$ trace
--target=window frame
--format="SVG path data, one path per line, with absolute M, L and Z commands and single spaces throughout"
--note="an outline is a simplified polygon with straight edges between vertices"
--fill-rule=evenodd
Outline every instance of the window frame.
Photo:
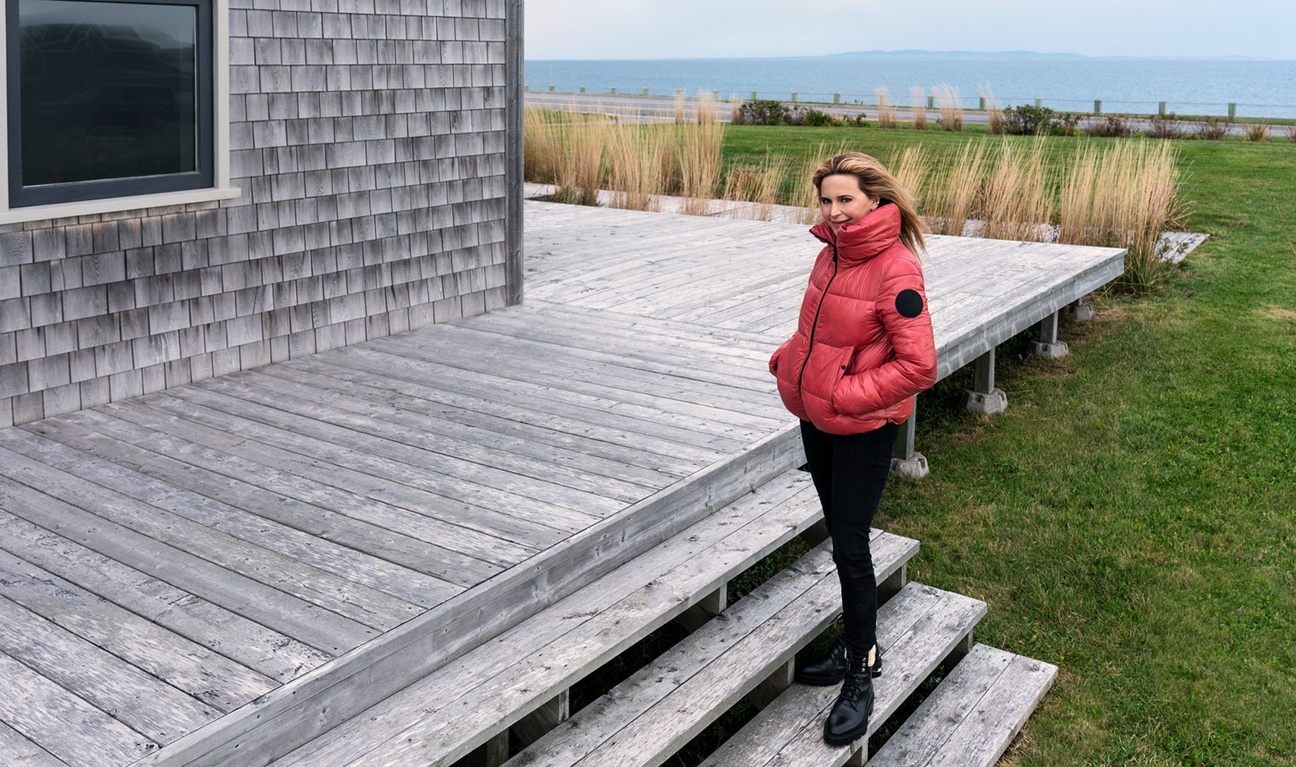
M 0 60 L 6 63 L 6 75 L 0 78 L 0 98 L 7 111 L 0 124 L 0 224 L 96 214 L 235 198 L 242 192 L 229 184 L 229 0 L 93 0 L 97 2 L 128 2 L 141 4 L 201 6 L 199 35 L 209 41 L 206 46 L 199 42 L 201 64 L 210 67 L 210 93 L 198 93 L 200 121 L 205 110 L 211 151 L 204 150 L 209 167 L 196 173 L 72 183 L 50 187 L 76 186 L 86 188 L 97 186 L 102 193 L 65 200 L 43 199 L 11 200 L 11 184 L 17 169 L 11 167 L 11 157 L 16 150 L 10 143 L 11 122 L 18 107 L 10 104 L 10 79 L 17 76 L 9 66 L 11 29 L 16 22 L 18 0 L 4 0 L 5 6 L 0 16 Z M 178 179 L 192 183 L 168 184 L 169 179 Z M 201 8 L 202 3 L 208 5 L 205 13 Z

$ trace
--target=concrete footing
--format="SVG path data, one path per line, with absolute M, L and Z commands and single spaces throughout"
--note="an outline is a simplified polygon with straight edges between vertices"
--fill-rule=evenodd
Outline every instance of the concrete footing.
M 912 479 L 921 479 L 927 476 L 929 472 L 927 460 L 923 454 L 914 451 L 908 458 L 893 458 L 891 465 L 891 475 Z
M 1089 304 L 1078 301 L 1067 306 L 1064 311 L 1069 320 L 1076 322 L 1086 322 L 1092 320 L 1094 316 L 1093 307 Z
M 1005 412 L 1007 405 L 1007 396 L 1003 390 L 996 388 L 988 392 L 980 392 L 969 389 L 965 391 L 964 404 L 967 409 L 973 412 L 986 415 L 993 415 Z
M 1041 341 L 1031 341 L 1031 351 L 1032 355 L 1047 359 L 1060 359 L 1066 357 L 1069 353 L 1069 347 L 1067 343 L 1062 341 L 1043 342 Z

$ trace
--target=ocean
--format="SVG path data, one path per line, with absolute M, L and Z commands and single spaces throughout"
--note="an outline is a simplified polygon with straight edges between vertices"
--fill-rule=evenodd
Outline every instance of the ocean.
M 988 84 L 1002 106 L 1037 103 L 1060 111 L 1093 111 L 1095 100 L 1101 100 L 1102 112 L 1155 113 L 1163 100 L 1167 111 L 1183 115 L 1227 115 L 1230 102 L 1239 117 L 1296 118 L 1296 60 L 1044 59 L 950 59 L 874 60 L 837 57 L 813 59 L 705 59 L 578 61 L 525 61 L 525 82 L 529 89 L 571 92 L 607 93 L 616 87 L 620 93 L 670 95 L 681 89 L 691 95 L 704 90 L 741 98 L 791 99 L 794 92 L 799 101 L 832 103 L 837 93 L 843 103 L 876 103 L 876 88 L 886 86 L 895 105 L 908 106 L 910 87 L 957 86 L 966 107 L 978 107 L 981 86 Z

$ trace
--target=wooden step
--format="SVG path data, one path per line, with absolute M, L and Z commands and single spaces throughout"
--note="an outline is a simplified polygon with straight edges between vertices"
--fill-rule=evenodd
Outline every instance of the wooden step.
M 839 587 L 829 544 L 824 544 L 722 614 L 587 708 L 578 713 L 508 763 L 506 767 L 577 765 L 584 767 L 648 767 L 661 764 L 745 696 L 773 678 L 787 684 L 794 654 L 818 635 L 837 614 L 840 601 Z M 910 583 L 879 611 L 879 639 L 888 650 L 887 673 L 898 687 L 918 684 L 910 675 L 913 659 L 939 647 L 943 657 L 984 613 L 984 603 Z M 880 537 L 873 550 L 877 559 L 891 558 L 891 542 Z
M 990 767 L 997 762 L 1051 686 L 1057 672 L 1056 666 L 978 643 L 867 764 L 871 767 Z
M 450 599 L 377 638 L 289 682 L 237 710 L 142 759 L 136 767 L 264 767 L 399 694 L 405 688 L 506 632 L 697 524 L 713 517 L 726 505 L 749 497 L 753 491 L 803 462 L 797 424 L 792 424 L 633 504 Z
M 970 646 L 972 629 L 987 609 L 981 601 L 912 582 L 878 610 L 878 643 L 886 649 L 884 674 L 874 681 L 875 703 L 868 734 L 873 734 L 945 659 L 965 653 Z M 792 685 L 705 761 L 703 767 L 760 767 L 764 765 L 830 767 L 849 763 L 862 764 L 867 737 L 850 746 L 830 747 L 823 740 L 823 723 L 839 693 L 839 686 L 819 687 Z
M 792 469 L 548 608 L 523 621 L 331 731 L 274 762 L 277 767 L 331 767 L 344 765 L 451 764 L 477 747 L 502 735 L 533 713 L 553 719 L 568 688 L 659 627 L 698 606 L 713 614 L 723 608 L 726 582 L 821 519 L 818 500 L 807 474 Z M 895 552 L 880 570 L 879 578 L 903 577 L 904 564 L 917 550 L 917 542 L 877 533 Z

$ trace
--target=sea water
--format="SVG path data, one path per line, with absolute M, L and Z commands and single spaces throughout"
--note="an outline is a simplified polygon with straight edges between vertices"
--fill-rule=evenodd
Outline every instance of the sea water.
M 1232 103 L 1239 117 L 1296 118 L 1296 60 L 1052 59 L 937 59 L 877 60 L 832 57 L 812 59 L 690 59 L 599 61 L 526 61 L 525 82 L 530 89 L 575 92 L 584 87 L 591 93 L 641 93 L 645 88 L 655 95 L 717 91 L 721 98 L 763 98 L 811 102 L 876 103 L 876 88 L 887 87 L 893 104 L 909 105 L 911 87 L 918 86 L 931 95 L 933 86 L 947 84 L 958 88 L 965 107 L 978 107 L 982 87 L 988 85 L 1002 106 L 1039 103 L 1056 110 L 1090 112 L 1098 99 L 1103 112 L 1154 114 L 1165 101 L 1165 111 L 1185 115 L 1226 115 Z

